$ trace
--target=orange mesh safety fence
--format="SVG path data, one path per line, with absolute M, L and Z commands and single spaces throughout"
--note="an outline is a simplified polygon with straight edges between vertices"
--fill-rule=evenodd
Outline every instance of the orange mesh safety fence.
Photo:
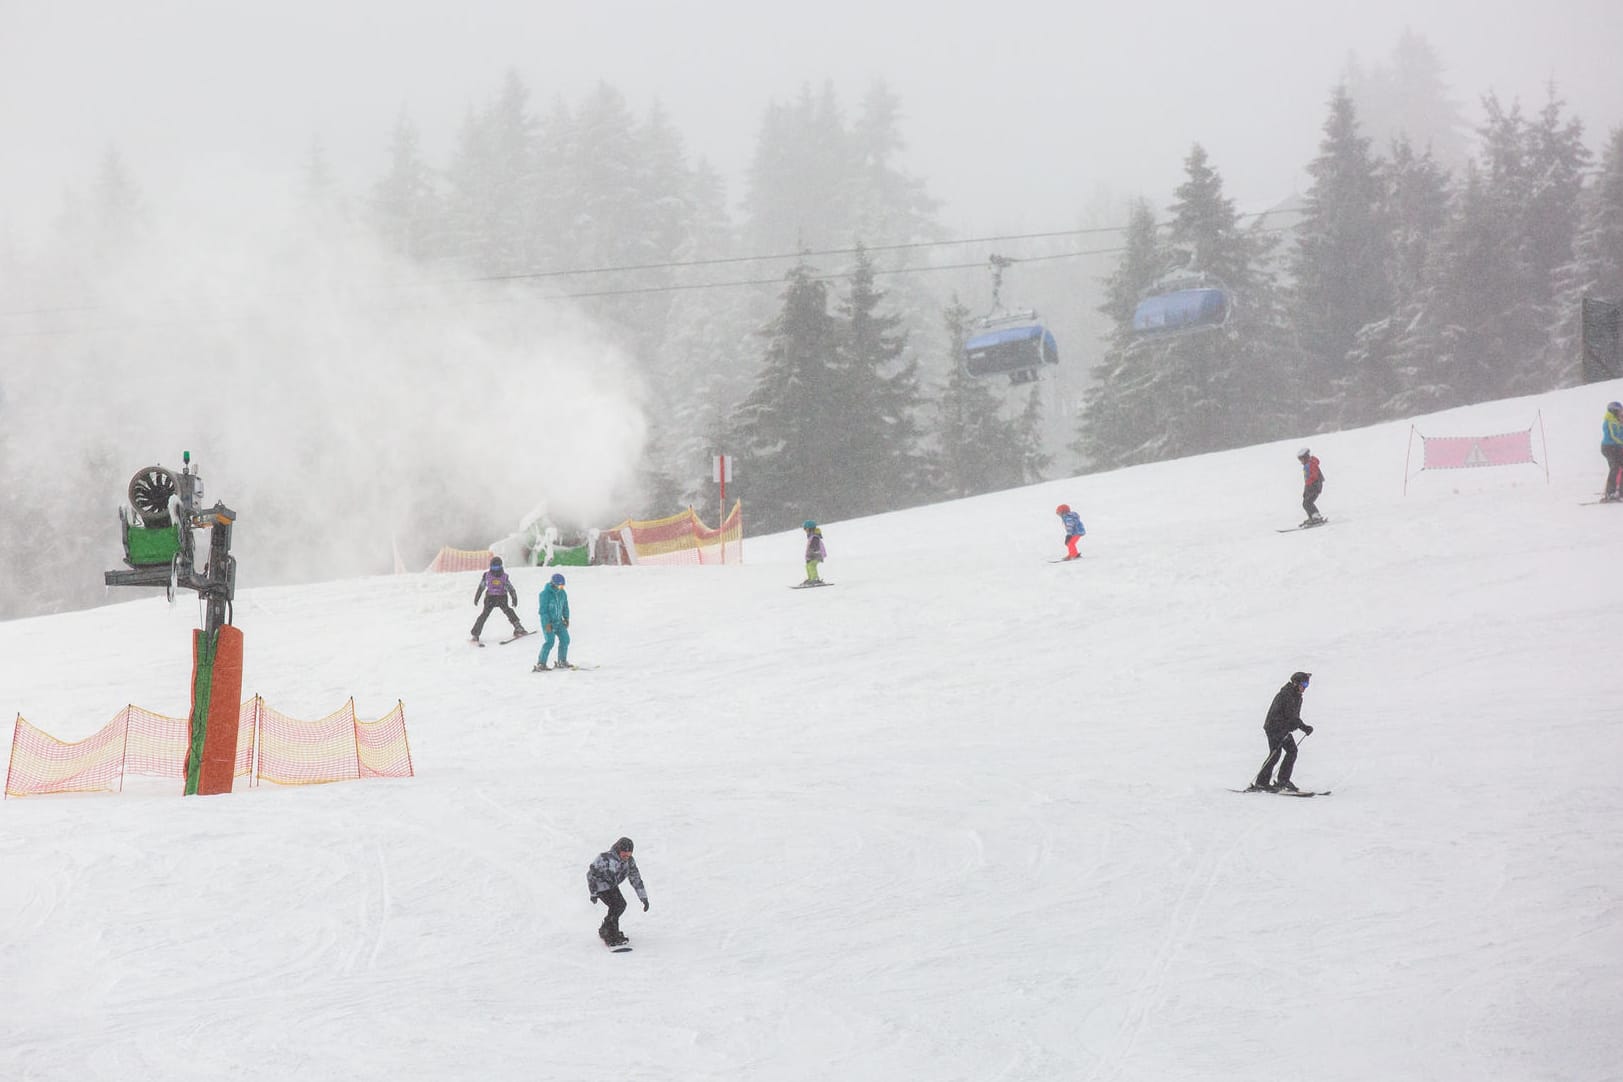
M 436 555 L 426 571 L 431 573 L 446 572 L 485 571 L 489 566 L 492 553 L 488 550 L 462 550 L 443 546 Z
M 367 777 L 413 777 L 402 703 L 378 721 L 361 721 L 355 717 L 353 700 L 329 717 L 313 722 L 298 720 L 271 708 L 258 695 L 240 705 L 233 776 L 285 785 L 313 784 Z M 124 708 L 100 731 L 76 743 L 62 742 L 17 716 L 5 789 L 7 797 L 72 792 L 120 791 L 125 775 L 184 779 L 188 745 L 188 718 L 162 715 L 131 705 Z
M 129 718 L 129 738 L 123 762 L 123 772 L 128 775 L 168 778 L 184 778 L 188 747 L 189 719 L 185 717 L 173 717 L 157 714 L 132 705 L 125 708 L 124 715 Z
M 626 521 L 613 529 L 624 542 L 631 564 L 688 565 L 734 564 L 742 562 L 742 524 L 741 501 L 736 503 L 719 528 L 712 529 L 704 525 L 692 508 L 663 519 L 643 521 Z
M 356 722 L 352 700 L 332 714 L 315 722 L 301 721 L 262 705 L 260 718 L 258 775 L 260 779 L 283 785 L 311 784 L 360 777 L 356 749 Z
M 386 716 L 374 722 L 356 721 L 355 732 L 357 753 L 361 777 L 409 777 L 414 775 L 404 718 L 403 703 L 397 703 L 396 707 Z
M 31 793 L 116 791 L 121 787 L 128 714 L 127 708 L 96 733 L 80 741 L 71 743 L 60 741 L 17 716 L 6 783 L 6 795 L 21 795 Z

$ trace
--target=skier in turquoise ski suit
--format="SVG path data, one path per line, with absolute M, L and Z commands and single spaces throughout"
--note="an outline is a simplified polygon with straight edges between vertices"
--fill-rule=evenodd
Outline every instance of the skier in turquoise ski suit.
M 568 628 L 570 617 L 569 601 L 565 588 L 565 577 L 560 573 L 554 573 L 548 584 L 540 593 L 539 606 L 539 617 L 545 637 L 534 671 L 546 671 L 547 661 L 555 641 L 558 645 L 558 656 L 556 668 L 570 668 L 567 658 L 570 641 Z

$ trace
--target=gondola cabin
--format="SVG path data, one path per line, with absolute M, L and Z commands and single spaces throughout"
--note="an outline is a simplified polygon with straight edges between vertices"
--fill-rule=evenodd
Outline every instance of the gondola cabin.
M 1144 337 L 1179 334 L 1222 327 L 1228 321 L 1231 305 L 1228 293 L 1221 288 L 1203 287 L 1179 290 L 1146 298 L 1137 305 L 1133 316 L 1132 327 L 1135 334 Z
M 1012 382 L 1030 382 L 1042 366 L 1058 363 L 1057 343 L 1052 333 L 1036 322 L 1009 326 L 988 326 L 969 336 L 964 343 L 964 357 L 966 372 L 976 378 L 1004 374 L 1010 376 Z

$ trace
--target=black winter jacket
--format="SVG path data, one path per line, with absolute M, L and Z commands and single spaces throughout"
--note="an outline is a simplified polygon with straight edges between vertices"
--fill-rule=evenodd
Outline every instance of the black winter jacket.
M 1300 715 L 1303 693 L 1301 688 L 1293 682 L 1287 682 L 1274 697 L 1267 714 L 1264 725 L 1265 732 L 1282 734 L 1305 728 Z

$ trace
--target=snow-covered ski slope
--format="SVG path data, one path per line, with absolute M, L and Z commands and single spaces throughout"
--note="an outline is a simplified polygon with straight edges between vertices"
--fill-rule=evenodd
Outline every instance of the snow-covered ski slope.
M 1620 383 L 1456 410 L 1417 422 L 1428 436 L 1523 430 L 1542 409 L 1552 480 L 1532 466 L 1416 475 L 1402 496 L 1406 422 L 1077 479 L 825 527 L 836 590 L 790 592 L 802 575 L 799 533 L 748 539 L 743 568 L 569 570 L 575 657 L 597 672 L 531 674 L 540 641 L 470 650 L 472 576 L 407 576 L 244 592 L 235 609 L 247 643 L 246 689 L 296 717 L 321 717 L 353 694 L 364 718 L 404 701 L 418 777 L 188 799 L 143 784 L 120 796 L 13 799 L 0 808 L 0 1079 L 687 1079 L 810 1080 L 1623 1079 L 1623 507 L 1579 506 L 1601 488 L 1600 415 Z M 196 606 L 149 597 L 108 609 L 0 624 L 0 707 L 70 740 L 89 734 L 126 702 L 184 714 Z M 1298 782 L 1336 795 L 1313 801 L 1238 794 L 1266 751 L 1259 726 L 1271 696 L 1294 668 L 1314 671 Z M 633 836 L 654 908 L 625 915 L 635 954 L 606 953 L 583 885 L 586 863 L 621 833 Z M 1279 535 L 1301 517 L 1295 447 L 1307 442 L 1324 462 L 1329 528 Z M 1057 502 L 1077 507 L 1089 528 L 1082 562 L 1058 565 Z M 531 616 L 543 573 L 518 571 L 523 615 Z

